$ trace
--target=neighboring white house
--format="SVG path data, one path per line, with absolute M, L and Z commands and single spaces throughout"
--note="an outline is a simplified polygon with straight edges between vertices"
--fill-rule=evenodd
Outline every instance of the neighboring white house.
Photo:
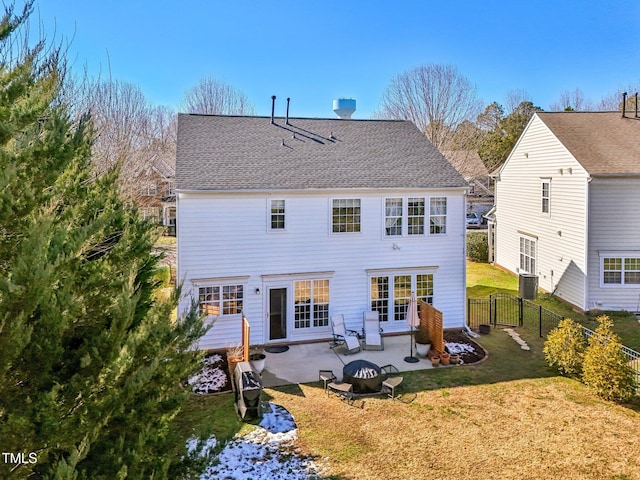
M 240 342 L 242 313 L 250 321 L 252 345 L 331 338 L 330 315 L 343 313 L 348 328 L 361 329 L 364 310 L 379 310 L 385 333 L 408 331 L 404 318 L 411 291 L 443 312 L 445 328 L 462 328 L 465 323 L 465 181 L 412 123 L 401 121 L 322 119 L 192 115 L 179 115 L 176 176 L 177 210 L 178 279 L 183 280 L 185 297 L 178 308 L 183 313 L 194 298 L 215 324 L 199 345 L 203 349 L 225 348 Z
M 494 255 L 495 263 L 513 272 L 537 275 L 540 287 L 584 311 L 595 309 L 638 311 L 640 306 L 640 119 L 623 117 L 620 112 L 537 112 L 532 118 L 497 176 L 496 187 L 495 236 Z

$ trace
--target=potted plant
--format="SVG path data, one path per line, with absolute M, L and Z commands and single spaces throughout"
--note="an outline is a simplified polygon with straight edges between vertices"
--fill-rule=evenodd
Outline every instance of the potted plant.
M 432 352 L 431 357 L 432 366 L 435 367 L 439 366 L 440 364 L 440 357 L 437 352 Z
M 440 360 L 442 365 L 449 365 L 450 361 L 450 354 L 446 351 L 442 351 L 444 352 L 440 353 Z
M 231 347 L 227 349 L 227 361 L 230 375 L 234 373 L 236 365 L 244 360 L 243 346 L 237 344 L 237 346 Z
M 416 332 L 414 337 L 416 346 L 416 352 L 419 356 L 423 357 L 427 357 L 430 349 L 431 343 L 427 330 L 424 327 L 420 326 Z
M 264 350 L 259 347 L 255 347 L 250 352 L 249 361 L 252 367 L 257 373 L 261 375 L 261 374 L 264 369 L 266 361 L 266 356 Z

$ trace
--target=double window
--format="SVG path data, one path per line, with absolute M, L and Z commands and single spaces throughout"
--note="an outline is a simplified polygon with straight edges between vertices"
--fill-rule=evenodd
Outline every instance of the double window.
M 370 280 L 370 300 L 371 309 L 378 312 L 380 320 L 384 322 L 395 321 L 405 321 L 411 293 L 416 292 L 417 299 L 425 302 L 431 304 L 433 303 L 433 273 L 421 273 L 419 274 L 404 274 L 373 276 Z
M 329 324 L 329 279 L 318 279 L 316 280 L 306 280 L 296 281 L 294 285 L 294 329 L 302 329 L 316 327 L 327 327 Z
M 424 235 L 427 221 L 427 213 L 426 208 L 427 200 L 423 197 L 417 197 L 401 198 L 385 198 L 385 228 L 384 232 L 385 236 L 420 235 Z M 442 234 L 446 233 L 446 224 L 447 206 L 446 197 L 433 197 L 429 199 L 429 208 L 428 217 L 430 234 Z
M 199 311 L 207 316 L 219 317 L 220 316 L 241 314 L 243 309 L 243 285 L 217 285 L 213 286 L 202 286 L 198 288 L 199 300 L 198 298 Z
M 616 286 L 631 285 L 637 288 L 640 283 L 640 253 L 636 256 L 627 255 L 621 256 L 601 256 L 601 283 L 605 286 Z

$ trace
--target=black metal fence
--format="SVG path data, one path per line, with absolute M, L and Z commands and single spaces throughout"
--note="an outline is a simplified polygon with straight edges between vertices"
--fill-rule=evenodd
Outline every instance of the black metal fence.
M 467 303 L 467 323 L 470 329 L 480 330 L 480 325 L 520 327 L 529 331 L 537 333 L 541 338 L 545 338 L 551 330 L 555 328 L 564 317 L 528 300 L 508 294 L 495 294 L 488 298 L 476 299 L 468 298 Z M 640 353 L 623 345 L 622 350 L 632 363 L 639 386 L 640 384 Z M 594 332 L 583 326 L 583 335 L 588 339 Z
M 491 326 L 504 326 L 521 327 L 537 333 L 540 337 L 544 337 L 562 320 L 561 316 L 543 307 L 523 298 L 508 294 L 496 294 L 488 298 L 478 299 L 469 298 L 467 304 L 467 322 L 470 328 L 478 329 L 481 324 L 487 324 Z

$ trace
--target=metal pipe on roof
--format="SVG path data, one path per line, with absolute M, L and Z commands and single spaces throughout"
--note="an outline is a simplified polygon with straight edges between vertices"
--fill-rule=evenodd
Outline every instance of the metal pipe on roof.
M 286 125 L 289 125 L 289 109 L 290 99 L 289 97 L 285 100 L 287 101 L 286 112 Z
M 626 109 L 626 102 L 627 92 L 623 92 L 622 95 L 623 99 L 622 104 L 622 115 L 623 119 L 625 117 Z
M 635 117 L 638 118 L 638 92 L 636 92 L 635 95 Z
M 271 124 L 274 124 L 274 118 L 275 104 L 276 96 L 274 95 L 272 95 L 272 101 L 271 118 Z

